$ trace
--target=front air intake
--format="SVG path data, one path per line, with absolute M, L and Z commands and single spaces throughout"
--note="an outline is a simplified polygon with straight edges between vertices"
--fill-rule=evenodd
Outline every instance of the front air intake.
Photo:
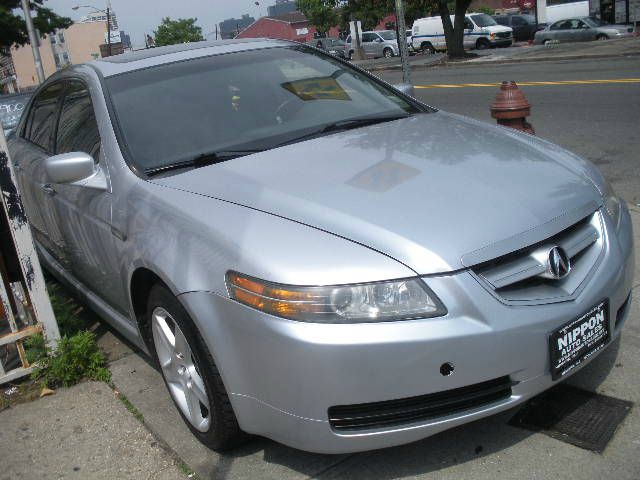
M 341 431 L 354 431 L 399 426 L 404 424 L 415 423 L 468 411 L 510 398 L 512 392 L 511 388 L 514 383 L 506 376 L 485 382 L 445 391 L 425 395 L 394 400 L 362 404 L 337 406 L 330 407 L 328 411 L 329 423 L 334 430 Z

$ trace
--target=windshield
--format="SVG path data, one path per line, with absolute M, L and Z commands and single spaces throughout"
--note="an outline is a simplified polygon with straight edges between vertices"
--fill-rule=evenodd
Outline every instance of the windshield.
M 598 27 L 608 25 L 607 23 L 597 18 L 593 17 L 590 17 L 582 19 L 590 26 L 593 27 Z
M 395 32 L 393 31 L 382 31 L 377 33 L 385 40 L 395 40 L 397 37 Z
M 206 153 L 234 150 L 264 150 L 302 137 L 329 124 L 355 118 L 381 116 L 402 116 L 423 111 L 419 106 L 410 103 L 390 89 L 339 61 L 303 46 L 262 49 L 219 55 L 162 65 L 115 76 L 105 80 L 112 100 L 119 129 L 119 140 L 128 159 L 137 169 L 147 171 L 182 162 Z
M 476 24 L 480 27 L 485 27 L 497 25 L 497 22 L 490 16 L 486 14 L 474 14 L 476 15 L 471 15 L 471 17 Z

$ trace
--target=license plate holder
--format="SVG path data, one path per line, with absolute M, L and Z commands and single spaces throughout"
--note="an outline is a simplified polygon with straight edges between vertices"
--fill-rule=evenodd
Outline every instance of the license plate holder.
M 608 344 L 610 337 L 610 328 L 609 321 L 608 300 L 603 300 L 582 315 L 552 332 L 549 337 L 550 368 L 553 381 L 562 378 L 577 368 L 586 360 L 601 350 Z

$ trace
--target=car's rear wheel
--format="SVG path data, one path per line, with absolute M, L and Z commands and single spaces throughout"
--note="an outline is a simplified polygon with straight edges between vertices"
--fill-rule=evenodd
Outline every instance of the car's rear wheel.
M 353 60 L 354 50 L 350 50 L 348 53 L 348 60 Z
M 383 51 L 383 55 L 385 58 L 389 58 L 393 57 L 393 52 L 391 48 L 385 48 Z
M 166 287 L 156 284 L 150 292 L 147 311 L 149 316 L 148 323 L 151 329 L 154 353 L 168 390 L 180 414 L 187 425 L 200 442 L 212 449 L 223 450 L 234 447 L 246 439 L 246 435 L 240 429 L 218 370 L 200 334 L 182 305 Z
M 476 49 L 481 50 L 488 49 L 490 46 L 490 44 L 488 40 L 484 38 L 481 38 L 477 40 L 476 45 Z
M 596 40 L 600 41 L 607 40 L 610 38 L 605 34 L 599 34 L 596 38 Z
M 543 45 L 549 45 L 553 42 L 551 40 L 547 39 L 543 41 Z
M 423 42 L 421 45 L 421 52 L 424 54 L 433 54 L 435 53 L 435 49 L 431 43 L 429 42 Z

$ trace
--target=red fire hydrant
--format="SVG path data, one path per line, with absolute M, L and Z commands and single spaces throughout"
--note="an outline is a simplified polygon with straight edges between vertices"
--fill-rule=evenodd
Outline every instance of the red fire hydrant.
M 531 106 L 522 92 L 514 81 L 503 81 L 500 87 L 500 90 L 490 108 L 492 117 L 496 119 L 498 124 L 526 132 L 531 134 L 535 134 L 534 128 L 526 121 L 526 117 L 530 115 Z

